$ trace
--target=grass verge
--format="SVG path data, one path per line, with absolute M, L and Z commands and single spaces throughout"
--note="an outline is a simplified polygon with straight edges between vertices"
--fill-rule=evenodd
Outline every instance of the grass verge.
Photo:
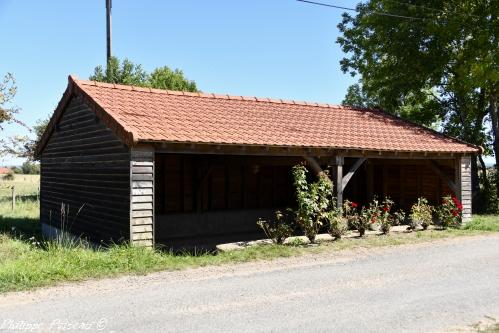
M 368 248 L 425 242 L 438 239 L 480 234 L 499 230 L 499 216 L 478 216 L 463 229 L 434 230 L 383 236 L 371 236 L 361 239 L 347 239 L 331 242 L 326 242 L 315 246 L 291 245 L 287 246 L 269 245 L 254 246 L 241 250 L 221 253 L 177 254 L 124 245 L 118 245 L 105 249 L 91 249 L 82 244 L 74 244 L 70 246 L 62 246 L 53 242 L 45 242 L 39 243 L 38 210 L 37 202 L 26 201 L 19 204 L 15 211 L 11 211 L 7 203 L 0 202 L 0 292 L 15 291 L 50 285 L 65 281 L 78 281 L 90 278 L 108 277 L 124 274 L 142 274 L 163 270 L 175 270 L 196 267 L 270 259 L 317 253 L 334 253 L 345 249 Z

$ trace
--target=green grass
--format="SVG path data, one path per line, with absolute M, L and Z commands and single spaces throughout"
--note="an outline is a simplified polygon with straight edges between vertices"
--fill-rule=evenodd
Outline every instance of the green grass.
M 483 333 L 499 333 L 499 323 L 497 324 L 496 324 L 487 328 L 480 330 L 478 330 L 478 332 Z
M 498 222 L 499 218 L 498 216 L 490 215 L 479 215 L 472 218 L 474 219 L 463 228 L 466 230 L 491 231 L 495 232 L 499 232 L 499 224 Z
M 125 245 L 116 245 L 106 249 L 92 249 L 80 243 L 69 246 L 61 246 L 54 242 L 44 242 L 41 238 L 38 220 L 39 206 L 35 196 L 28 196 L 34 192 L 26 191 L 27 196 L 19 200 L 14 211 L 12 211 L 10 201 L 0 198 L 0 292 L 24 290 L 36 287 L 46 286 L 65 281 L 78 281 L 90 278 L 108 277 L 124 274 L 142 274 L 163 270 L 177 270 L 187 268 L 262 260 L 318 253 L 325 253 L 333 255 L 339 251 L 350 249 L 368 248 L 425 242 L 437 239 L 475 235 L 499 230 L 499 216 L 478 216 L 463 229 L 434 230 L 383 236 L 371 236 L 361 239 L 345 239 L 333 242 L 326 242 L 316 246 L 308 246 L 296 244 L 287 246 L 269 245 L 254 246 L 242 250 L 220 253 L 188 253 L 178 254 Z M 36 192 L 38 186 L 31 186 Z
M 6 180 L 0 177 L 0 200 L 10 200 L 13 185 L 15 187 L 15 191 L 17 195 L 21 197 L 26 196 L 30 196 L 34 195 L 38 192 L 40 176 L 38 175 L 24 175 L 16 174 L 14 176 L 14 180 Z
M 177 270 L 186 268 L 261 260 L 317 253 L 329 253 L 333 255 L 339 251 L 350 249 L 368 248 L 425 242 L 437 239 L 480 234 L 485 232 L 477 229 L 480 223 L 471 230 L 463 229 L 452 229 L 441 231 L 435 230 L 385 236 L 371 236 L 361 239 L 347 239 L 323 243 L 317 246 L 290 246 L 264 245 L 251 247 L 241 250 L 221 253 L 179 254 L 151 250 L 144 248 L 121 245 L 112 246 L 108 249 L 91 249 L 79 243 L 69 247 L 60 246 L 56 243 L 49 243 L 36 244 L 37 240 L 28 234 L 18 234 L 12 235 L 4 234 L 0 236 L 0 292 L 23 290 L 52 284 L 64 281 L 77 281 L 91 278 L 108 277 L 123 274 L 142 274 L 162 270 Z M 489 218 L 492 224 L 499 228 L 499 218 Z M 4 222 L 6 217 L 2 216 L 2 226 L 5 227 Z M 26 223 L 31 224 L 32 220 L 28 219 Z M 24 230 L 37 230 L 31 227 Z M 477 222 L 483 218 L 478 217 Z
M 485 333 L 499 333 L 499 323 L 497 324 L 496 324 L 490 327 L 480 331 L 480 332 Z
M 472 325 L 471 326 L 471 327 L 475 332 L 480 333 L 499 333 L 499 324 L 494 317 L 486 316 L 485 315 L 486 320 L 483 322 L 479 322 Z

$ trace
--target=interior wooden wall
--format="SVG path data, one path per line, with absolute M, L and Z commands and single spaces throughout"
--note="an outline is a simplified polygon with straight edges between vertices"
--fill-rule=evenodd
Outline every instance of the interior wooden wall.
M 346 188 L 344 194 L 344 198 L 346 199 L 364 204 L 368 202 L 370 198 L 368 187 L 368 168 L 372 168 L 373 185 L 372 194 L 381 199 L 388 195 L 394 201 L 398 208 L 402 208 L 408 210 L 419 197 L 424 197 L 428 199 L 431 204 L 438 204 L 441 200 L 442 196 L 453 193 L 445 182 L 438 176 L 425 160 L 387 160 L 377 159 L 366 162 L 356 173 Z M 438 162 L 441 169 L 447 174 L 450 179 L 454 179 L 454 175 L 453 160 L 443 160 Z M 345 163 L 351 163 L 349 160 Z
M 295 195 L 291 173 L 292 166 L 304 161 L 298 157 L 271 157 L 171 154 L 156 154 L 156 181 L 155 200 L 156 214 L 205 212 L 227 210 L 238 210 L 291 207 L 295 206 Z M 396 160 L 370 159 L 355 174 L 345 190 L 343 198 L 363 204 L 367 204 L 374 195 L 381 199 L 386 196 L 394 200 L 398 208 L 409 209 L 418 197 L 424 196 L 433 204 L 439 203 L 442 196 L 451 192 L 448 186 L 434 171 L 425 160 Z M 454 180 L 454 167 L 453 160 L 439 160 L 440 167 L 450 178 Z M 345 158 L 345 168 L 347 171 L 355 159 Z M 369 189 L 369 168 L 372 168 L 372 196 Z M 309 172 L 312 180 L 313 173 Z
M 255 209 L 292 206 L 294 202 L 294 193 L 291 175 L 291 167 L 300 162 L 300 159 L 285 157 L 256 157 L 232 156 L 172 154 L 157 154 L 156 159 L 156 196 L 155 205 L 157 214 L 200 212 L 227 210 Z

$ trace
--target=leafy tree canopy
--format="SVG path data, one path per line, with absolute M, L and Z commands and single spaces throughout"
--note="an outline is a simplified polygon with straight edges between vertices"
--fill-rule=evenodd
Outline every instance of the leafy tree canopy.
M 17 118 L 19 111 L 19 109 L 12 104 L 17 91 L 17 86 L 13 74 L 7 73 L 0 82 L 0 132 L 3 131 L 3 125 L 15 123 L 27 128 L 27 126 Z M 0 156 L 14 152 L 17 142 L 17 137 L 4 138 L 0 137 Z
M 343 14 L 343 19 L 339 26 L 342 36 L 337 39 L 347 56 L 341 62 L 342 70 L 354 76 L 360 75 L 359 84 L 350 87 L 344 102 L 367 106 L 378 106 L 389 112 L 400 114 L 408 118 L 427 125 L 439 119 L 446 121 L 455 120 L 448 113 L 466 111 L 465 119 L 472 110 L 468 110 L 481 92 L 486 102 L 481 104 L 482 110 L 496 98 L 499 79 L 498 50 L 499 23 L 497 16 L 499 9 L 499 2 L 491 0 L 464 1 L 460 0 L 439 1 L 425 0 L 414 2 L 407 2 L 387 0 L 373 0 L 357 5 L 358 15 Z M 411 18 L 401 18 L 378 15 L 381 11 Z
M 27 161 L 23 163 L 21 167 L 23 175 L 24 174 L 40 174 L 40 166 L 39 164 L 28 161 Z
M 173 70 L 166 66 L 156 68 L 150 74 L 145 71 L 140 64 L 135 64 L 127 59 L 120 61 L 117 57 L 112 57 L 109 61 L 105 71 L 101 65 L 96 67 L 93 75 L 88 79 L 95 81 L 112 83 L 138 86 L 181 91 L 197 92 L 198 90 L 195 82 L 187 79 L 182 71 L 178 69 Z
M 499 0 L 423 0 L 413 1 L 371 0 L 357 5 L 358 14 L 354 16 L 345 13 L 339 27 L 341 35 L 337 40 L 347 56 L 340 62 L 343 71 L 359 77 L 359 83 L 349 88 L 344 103 L 370 107 L 377 107 L 428 126 L 438 122 L 442 131 L 486 148 L 485 152 L 489 154 L 493 151 L 499 163 L 499 122 L 497 101 L 499 84 Z M 476 162 L 474 158 L 472 167 L 476 185 L 477 171 Z M 479 156 L 482 172 L 487 173 L 483 159 Z M 389 13 L 400 17 L 390 17 L 379 13 Z M 496 186 L 499 191 L 499 179 Z

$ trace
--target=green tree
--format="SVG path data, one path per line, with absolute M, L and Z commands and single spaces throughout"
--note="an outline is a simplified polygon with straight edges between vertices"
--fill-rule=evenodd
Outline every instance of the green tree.
M 150 74 L 145 71 L 140 64 L 135 64 L 127 59 L 120 61 L 117 57 L 112 57 L 109 61 L 105 71 L 102 66 L 97 66 L 94 70 L 94 74 L 88 79 L 95 81 L 103 82 L 138 86 L 181 91 L 197 92 L 196 83 L 187 79 L 182 71 L 178 69 L 173 70 L 166 66 L 156 68 Z
M 24 174 L 31 174 L 29 175 L 36 174 L 40 174 L 40 166 L 39 164 L 28 161 L 25 161 L 22 165 L 21 167 L 23 175 Z
M 197 92 L 198 90 L 195 82 L 189 80 L 184 77 L 184 73 L 178 69 L 172 70 L 166 66 L 155 68 L 149 77 L 149 83 L 152 88 L 174 90 L 180 91 Z
M 0 82 L 0 131 L 3 131 L 4 124 L 17 124 L 27 128 L 25 124 L 17 118 L 20 109 L 13 105 L 13 101 L 17 91 L 17 86 L 13 74 L 7 73 Z M 16 136 L 14 137 L 4 138 L 0 138 L 0 155 L 3 155 L 15 153 L 17 148 L 22 140 L 22 139 Z
M 499 163 L 499 125 L 497 101 L 499 77 L 499 48 L 497 38 L 499 34 L 499 2 L 492 0 L 459 0 L 439 1 L 421 0 L 416 3 L 390 0 L 373 0 L 357 5 L 358 14 L 354 16 L 345 13 L 339 27 L 341 34 L 338 41 L 347 56 L 341 60 L 342 70 L 359 77 L 359 85 L 350 89 L 344 102 L 378 106 L 389 112 L 411 119 L 428 126 L 438 121 L 443 131 L 470 142 L 486 147 L 486 153 L 494 152 Z M 477 179 L 477 163 L 485 170 L 482 157 L 473 160 L 474 175 Z M 395 14 L 400 17 L 388 17 L 379 13 Z M 499 180 L 496 185 L 499 190 Z
M 101 65 L 95 67 L 93 75 L 88 78 L 93 81 L 139 86 L 144 87 L 149 86 L 149 77 L 147 73 L 140 64 L 135 64 L 126 58 L 122 63 L 117 57 L 111 57 L 107 64 L 105 71 Z
M 34 138 L 31 139 L 27 137 L 18 138 L 18 144 L 19 148 L 16 149 L 18 156 L 27 158 L 29 162 L 30 161 L 35 161 L 39 159 L 35 155 L 35 149 L 42 137 L 50 120 L 50 116 L 46 118 L 37 120 L 36 124 L 32 127 L 31 132 L 34 133 Z

